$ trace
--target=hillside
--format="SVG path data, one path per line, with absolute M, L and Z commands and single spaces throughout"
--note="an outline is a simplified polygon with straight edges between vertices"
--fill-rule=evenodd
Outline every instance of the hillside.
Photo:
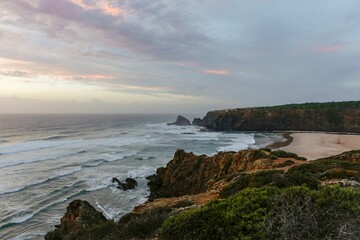
M 159 168 L 156 175 L 149 177 L 150 199 L 147 203 L 137 206 L 134 211 L 124 216 L 117 222 L 107 220 L 86 201 L 76 200 L 71 203 L 56 230 L 47 234 L 45 238 L 49 240 L 62 239 L 106 239 L 110 240 L 123 239 L 270 239 L 358 239 L 360 219 L 360 151 L 347 152 L 330 158 L 308 161 L 294 154 L 278 150 L 263 149 L 259 150 L 247 150 L 236 152 L 221 152 L 213 156 L 197 155 L 179 149 L 165 168 Z
M 209 129 L 219 131 L 320 131 L 333 132 L 360 133 L 360 101 L 352 101 L 350 102 L 339 102 L 317 103 L 293 104 L 268 107 L 242 108 L 237 109 L 217 110 L 208 112 L 201 121 L 197 121 L 197 125 L 203 126 Z

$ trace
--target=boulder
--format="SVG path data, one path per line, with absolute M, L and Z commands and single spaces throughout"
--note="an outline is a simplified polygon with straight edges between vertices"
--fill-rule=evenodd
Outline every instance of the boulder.
M 118 184 L 117 188 L 120 189 L 124 190 L 124 191 L 132 189 L 134 189 L 138 184 L 136 180 L 132 178 L 126 178 L 125 182 L 122 182 L 115 177 L 112 180 L 113 184 L 115 182 L 119 183 Z
M 172 123 L 168 123 L 168 125 L 186 126 L 191 125 L 190 121 L 186 118 L 180 115 L 179 114 L 176 121 Z

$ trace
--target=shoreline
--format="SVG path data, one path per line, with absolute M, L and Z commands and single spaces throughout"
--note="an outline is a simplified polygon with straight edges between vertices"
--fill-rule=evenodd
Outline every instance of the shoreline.
M 274 149 L 278 149 L 282 147 L 285 147 L 291 144 L 292 143 L 294 138 L 290 135 L 293 133 L 282 133 L 282 134 L 285 139 L 285 141 L 279 142 L 275 142 L 270 144 L 265 147 L 267 148 Z
M 354 134 L 335 133 L 317 132 L 287 132 L 282 134 L 286 140 L 282 142 L 276 142 L 267 146 L 272 149 L 279 149 L 294 153 L 309 160 L 313 160 L 332 156 L 337 155 L 346 151 L 356 150 L 360 150 L 360 135 Z

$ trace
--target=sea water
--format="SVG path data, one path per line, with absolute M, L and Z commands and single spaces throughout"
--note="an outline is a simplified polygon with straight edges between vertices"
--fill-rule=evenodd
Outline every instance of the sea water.
M 248 148 L 258 148 L 282 139 L 281 134 L 269 133 L 213 132 L 194 126 L 169 126 L 165 123 L 175 121 L 176 115 L 0 115 L 0 239 L 42 239 L 46 232 L 54 229 L 54 225 L 58 224 L 68 205 L 73 199 L 83 199 L 88 201 L 108 218 L 117 220 L 137 205 L 146 201 L 149 194 L 146 177 L 155 173 L 157 168 L 164 166 L 171 160 L 175 151 L 180 148 L 193 153 L 211 155 L 221 151 L 236 151 Z M 116 184 L 110 183 L 113 176 L 123 180 L 128 177 L 138 180 L 138 188 L 124 192 L 116 188 Z

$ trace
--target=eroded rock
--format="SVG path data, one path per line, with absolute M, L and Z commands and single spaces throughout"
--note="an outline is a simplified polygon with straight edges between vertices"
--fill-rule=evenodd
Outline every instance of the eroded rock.
M 191 125 L 190 121 L 186 118 L 180 115 L 179 114 L 176 121 L 172 123 L 168 123 L 168 125 L 186 126 Z
M 89 202 L 81 200 L 73 200 L 69 205 L 65 214 L 61 219 L 60 225 L 55 225 L 56 229 L 53 231 L 46 234 L 45 239 L 48 240 L 56 240 L 63 239 L 72 235 L 74 235 L 80 231 L 80 230 L 92 225 L 95 225 L 107 222 L 107 220 L 102 213 L 98 211 L 92 206 L 91 206 Z

